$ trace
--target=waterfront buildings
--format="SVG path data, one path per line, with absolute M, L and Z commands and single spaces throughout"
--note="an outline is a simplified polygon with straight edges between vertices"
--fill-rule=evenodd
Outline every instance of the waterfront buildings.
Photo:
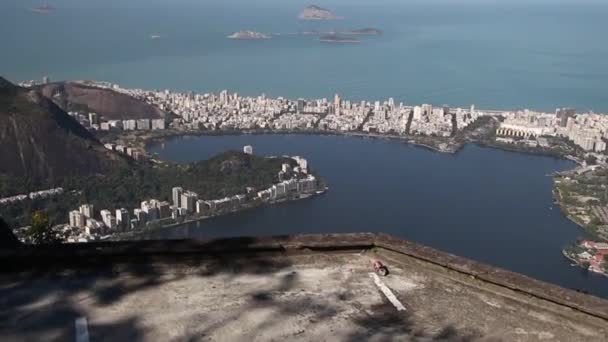
M 91 204 L 84 204 L 79 207 L 79 211 L 86 217 L 89 218 L 93 218 L 94 216 L 94 206 Z
M 180 187 L 173 187 L 171 193 L 173 205 L 166 201 L 160 201 L 156 199 L 150 199 L 142 201 L 140 207 L 133 210 L 133 218 L 129 215 L 129 211 L 125 208 L 119 208 L 115 210 L 115 217 L 109 209 L 104 209 L 99 212 L 102 222 L 97 222 L 94 218 L 94 207 L 90 204 L 84 204 L 69 213 L 69 222 L 67 229 L 71 232 L 68 241 L 84 241 L 101 238 L 102 236 L 125 231 L 135 227 L 142 227 L 161 220 L 170 220 L 174 222 L 179 219 L 196 218 L 218 215 L 265 202 L 305 197 L 317 192 L 319 185 L 318 180 L 312 175 L 308 173 L 308 164 L 306 159 L 299 156 L 295 156 L 290 158 L 295 161 L 298 166 L 292 167 L 293 163 L 283 163 L 277 174 L 279 182 L 265 189 L 247 188 L 247 194 L 238 194 L 218 199 L 202 200 L 197 193 Z M 244 150 L 254 151 L 251 146 L 245 146 Z
M 573 108 L 558 108 L 555 114 L 535 112 L 528 110 L 502 113 L 504 120 L 500 125 L 496 132 L 499 137 L 520 138 L 529 139 L 543 136 L 558 137 L 564 138 L 569 140 L 586 151 L 590 152 L 603 153 L 606 149 L 606 143 L 605 141 L 608 137 L 608 116 L 591 113 L 583 115 L 578 115 Z
M 77 210 L 74 210 L 69 212 L 69 222 L 70 226 L 80 228 L 84 228 L 86 224 L 86 218 L 81 212 Z
M 181 194 L 180 204 L 180 207 L 189 213 L 191 213 L 195 212 L 196 206 L 196 202 L 198 198 L 198 196 L 195 192 L 187 191 Z
M 174 187 L 172 190 L 172 194 L 173 206 L 178 207 L 180 207 L 181 200 L 181 196 L 183 192 L 183 188 L 181 187 Z

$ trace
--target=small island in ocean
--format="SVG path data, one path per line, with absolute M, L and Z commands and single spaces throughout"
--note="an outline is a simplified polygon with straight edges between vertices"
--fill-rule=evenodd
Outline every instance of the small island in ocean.
M 35 6 L 30 9 L 32 12 L 41 13 L 45 14 L 53 12 L 55 9 L 54 7 L 47 4 L 42 4 L 44 5 Z
M 310 5 L 303 10 L 298 17 L 299 19 L 304 20 L 328 20 L 341 19 L 343 18 L 335 16 L 332 12 L 327 9 L 314 5 Z
M 230 39 L 243 40 L 251 40 L 266 39 L 270 39 L 271 37 L 272 36 L 263 33 L 252 31 L 238 31 L 226 37 Z
M 365 28 L 361 29 L 349 30 L 340 32 L 340 34 L 347 35 L 382 35 L 384 31 L 374 28 Z
M 303 31 L 299 34 L 304 35 L 359 35 L 363 36 L 364 35 L 370 36 L 375 35 L 382 35 L 384 31 L 374 28 L 362 28 L 364 29 L 343 30 L 345 31 L 329 30 L 330 31 L 313 30 Z
M 321 36 L 319 39 L 320 42 L 327 43 L 338 43 L 343 44 L 348 43 L 352 43 L 357 44 L 355 43 L 360 43 L 360 40 L 350 37 L 346 37 L 335 35 L 324 35 L 326 36 Z

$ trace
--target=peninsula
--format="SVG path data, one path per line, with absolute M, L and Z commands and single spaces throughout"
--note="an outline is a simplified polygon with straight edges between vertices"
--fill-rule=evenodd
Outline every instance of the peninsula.
M 247 31 L 238 31 L 226 37 L 230 39 L 241 40 L 254 40 L 265 39 L 269 39 L 272 37 L 271 36 L 260 32 L 245 30 Z
M 227 151 L 202 162 L 175 164 L 145 156 L 143 152 L 131 146 L 100 142 L 94 132 L 110 131 L 110 125 L 128 131 L 130 127 L 148 130 L 164 130 L 167 118 L 155 119 L 135 119 L 123 125 L 121 120 L 107 121 L 109 116 L 88 113 L 86 117 L 75 111 L 66 112 L 45 95 L 38 86 L 27 88 L 17 86 L 0 77 L 0 132 L 0 143 L 8 152 L 0 154 L 0 214 L 12 227 L 26 227 L 37 217 L 46 216 L 48 221 L 54 223 L 51 236 L 73 242 L 95 240 L 146 227 L 163 226 L 200 219 L 272 203 L 305 198 L 325 192 L 325 185 L 304 157 L 267 157 L 255 155 L 252 146 L 245 146 L 243 151 Z M 17 229 L 24 241 L 39 243 L 28 228 Z M 127 97 L 136 103 L 140 100 L 110 89 L 97 88 L 97 91 L 113 93 L 112 97 Z M 41 209 L 47 210 L 45 214 L 34 214 Z
M 343 19 L 334 15 L 330 10 L 315 5 L 311 5 L 307 7 L 299 14 L 298 19 L 303 20 L 328 20 Z

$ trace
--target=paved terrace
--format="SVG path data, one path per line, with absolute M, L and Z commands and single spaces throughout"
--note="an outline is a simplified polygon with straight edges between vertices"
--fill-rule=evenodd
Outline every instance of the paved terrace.
M 608 340 L 608 301 L 555 286 L 385 235 L 367 234 L 351 234 L 208 240 L 153 241 L 65 245 L 54 249 L 25 249 L 0 252 L 0 341 L 139 341 L 436 341 L 604 341 Z M 371 275 L 370 260 L 381 259 L 389 267 L 390 275 L 376 279 Z M 398 303 L 390 302 L 391 293 Z

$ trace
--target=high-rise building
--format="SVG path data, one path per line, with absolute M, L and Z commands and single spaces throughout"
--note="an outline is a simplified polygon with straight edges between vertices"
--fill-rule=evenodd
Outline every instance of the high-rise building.
M 157 205 L 158 210 L 160 219 L 171 217 L 171 211 L 170 207 L 171 207 L 169 202 L 163 201 L 162 202 L 158 202 Z
M 86 219 L 84 215 L 79 211 L 78 210 L 74 210 L 69 212 L 69 224 L 71 227 L 75 227 L 82 228 L 84 227 L 86 223 Z
M 138 223 L 140 226 L 146 223 L 147 222 L 147 218 L 146 213 L 142 210 L 138 208 L 134 209 L 134 215 L 138 222 Z
M 568 118 L 574 117 L 577 111 L 573 108 L 557 108 L 556 111 L 556 116 L 561 127 L 565 127 L 567 126 Z
M 413 112 L 413 120 L 416 121 L 420 120 L 422 117 L 422 107 L 418 106 L 415 106 Z
M 195 212 L 195 205 L 197 198 L 198 200 L 198 195 L 195 193 L 190 191 L 186 191 L 181 195 L 181 199 L 180 208 L 185 209 L 188 213 L 192 213 Z
M 50 77 L 48 76 L 44 76 L 42 79 L 42 83 L 45 84 L 51 83 L 50 82 Z
M 97 113 L 88 113 L 89 122 L 91 126 L 95 125 L 99 125 L 99 117 Z
M 307 161 L 306 159 L 299 156 L 295 156 L 291 158 L 293 159 L 297 162 L 299 167 L 300 167 L 302 171 L 307 172 Z
M 436 119 L 440 119 L 443 118 L 444 114 L 444 112 L 443 108 L 433 108 L 432 113 L 432 117 Z
M 151 126 L 151 122 L 150 119 L 137 119 L 136 122 L 137 130 L 150 130 Z
M 129 213 L 126 208 L 122 208 L 120 209 L 116 209 L 116 223 L 118 227 L 120 227 L 121 230 L 125 230 L 130 228 L 130 217 Z
M 297 100 L 297 113 L 302 113 L 304 110 L 305 104 L 305 100 L 300 98 L 300 99 Z
M 165 119 L 152 119 L 151 122 L 151 129 L 154 130 L 164 130 L 166 127 L 166 123 Z
M 146 213 L 146 215 L 147 221 L 151 221 L 159 219 L 159 214 L 158 209 L 156 206 L 155 200 L 151 200 L 149 201 L 145 201 L 141 202 L 141 210 Z
M 116 227 L 116 218 L 112 215 L 110 211 L 105 209 L 100 211 L 101 216 L 102 220 L 103 221 L 105 226 L 113 231 Z
M 599 153 L 605 151 L 607 146 L 607 144 L 603 141 L 600 139 L 599 139 L 595 142 L 594 151 Z
M 91 204 L 82 204 L 79 209 L 80 213 L 84 215 L 87 218 L 93 218 L 94 216 L 94 206 Z
M 443 107 L 443 115 L 447 115 L 450 114 L 450 107 L 448 105 L 444 104 Z
M 175 187 L 172 189 L 172 193 L 173 205 L 176 207 L 180 207 L 181 201 L 181 196 L 183 192 L 183 188 L 181 187 Z
M 433 109 L 432 105 L 428 104 L 422 104 L 421 108 L 422 114 L 422 116 L 428 117 L 431 116 Z

